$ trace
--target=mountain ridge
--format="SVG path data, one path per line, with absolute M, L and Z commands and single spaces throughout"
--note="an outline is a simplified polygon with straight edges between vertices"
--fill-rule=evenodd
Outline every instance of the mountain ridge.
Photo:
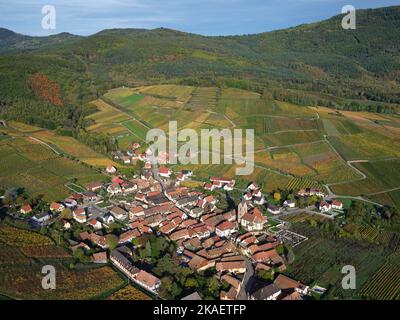
M 109 88 L 123 85 L 128 86 L 171 82 L 183 84 L 200 85 L 230 86 L 262 92 L 268 91 L 274 98 L 305 105 L 323 105 L 338 108 L 376 108 L 377 103 L 390 107 L 400 105 L 400 5 L 375 9 L 357 10 L 357 30 L 343 30 L 341 26 L 342 14 L 326 20 L 284 29 L 250 35 L 230 36 L 204 36 L 165 28 L 147 29 L 107 29 L 89 36 L 77 36 L 64 33 L 47 37 L 32 37 L 20 35 L 5 29 L 0 29 L 0 43 L 7 44 L 0 53 L 0 67 L 4 71 L 0 91 L 7 100 L 17 96 L 21 90 L 29 91 L 24 81 L 31 74 L 42 72 L 52 80 L 60 84 L 65 98 L 74 103 L 85 101 L 97 96 Z

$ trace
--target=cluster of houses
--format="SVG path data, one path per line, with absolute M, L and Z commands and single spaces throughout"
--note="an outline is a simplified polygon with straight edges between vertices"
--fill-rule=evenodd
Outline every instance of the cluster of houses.
M 317 206 L 321 213 L 330 213 L 335 210 L 343 210 L 343 204 L 341 201 L 337 200 L 330 200 L 326 198 L 326 196 L 321 190 L 313 188 L 309 188 L 305 189 L 301 189 L 298 193 L 298 195 L 304 197 L 308 197 L 315 196 L 319 198 L 322 198 L 324 200 L 317 202 Z
M 292 279 L 282 274 L 281 274 L 270 284 L 266 285 L 262 284 L 259 288 L 255 289 L 249 296 L 249 300 L 301 300 L 303 296 L 308 294 L 310 289 L 305 285 L 298 281 Z
M 332 210 L 342 210 L 343 208 L 343 204 L 342 202 L 337 200 L 329 201 L 324 201 L 326 200 L 319 202 L 319 210 L 322 212 L 330 213 Z
M 137 160 L 143 160 L 146 156 L 145 154 L 141 153 L 138 152 L 138 149 L 142 146 L 137 142 L 133 142 L 130 149 L 126 151 L 123 151 L 119 150 L 115 152 L 112 153 L 112 155 L 115 160 L 119 161 L 124 164 L 124 165 L 135 164 Z M 113 172 L 108 172 L 108 169 L 107 171 L 108 173 L 112 173 Z
M 53 217 L 64 210 L 67 206 L 62 203 L 56 202 L 52 202 L 49 207 L 50 211 L 46 211 L 38 213 L 32 216 L 32 220 L 36 223 L 40 225 L 44 224 Z M 22 205 L 19 211 L 22 215 L 27 215 L 32 214 L 33 210 L 32 206 L 29 204 L 25 204 L 23 205 Z
M 316 196 L 319 197 L 325 197 L 325 195 L 320 189 L 312 188 L 305 188 L 307 189 L 302 189 L 298 191 L 298 195 L 304 197 Z
M 255 182 L 250 184 L 236 210 L 226 211 L 218 209 L 216 205 L 218 201 L 213 195 L 181 186 L 179 182 L 190 178 L 194 174 L 188 170 L 183 170 L 177 174 L 175 181 L 171 181 L 172 170 L 166 167 L 161 167 L 156 170 L 146 158 L 146 154 L 137 154 L 133 152 L 141 146 L 137 144 L 126 154 L 117 153 L 113 156 L 123 161 L 125 157 L 136 158 L 144 162 L 141 174 L 130 179 L 118 175 L 118 170 L 112 166 L 107 167 L 106 171 L 111 177 L 111 183 L 95 182 L 87 184 L 85 192 L 75 193 L 61 202 L 55 202 L 50 205 L 50 212 L 46 216 L 33 217 L 42 223 L 68 207 L 72 212 L 72 220 L 63 220 L 63 227 L 68 230 L 73 222 L 87 226 L 86 231 L 81 233 L 78 240 L 70 240 L 72 252 L 79 248 L 86 250 L 94 249 L 93 263 L 105 263 L 109 261 L 132 281 L 156 295 L 161 285 L 161 280 L 148 272 L 138 268 L 132 263 L 130 242 L 147 234 L 162 236 L 177 243 L 177 252 L 182 263 L 195 271 L 203 271 L 210 268 L 215 269 L 217 278 L 229 284 L 228 289 L 222 292 L 220 298 L 226 300 L 237 300 L 245 275 L 250 263 L 257 270 L 267 270 L 284 272 L 286 268 L 284 257 L 277 253 L 276 247 L 283 243 L 275 237 L 267 234 L 268 219 L 258 207 L 267 203 L 260 189 Z M 235 183 L 233 179 L 212 177 L 204 186 L 204 190 L 211 191 L 222 189 L 228 191 L 233 190 Z M 292 284 L 280 285 L 273 283 L 280 290 L 268 295 L 262 292 L 254 294 L 251 298 L 272 299 L 287 293 L 286 287 L 293 286 L 295 292 L 303 295 L 306 291 L 300 291 L 301 285 L 295 288 Z M 104 197 L 104 193 L 108 195 L 110 205 L 105 208 L 98 207 L 98 201 Z M 122 227 L 117 235 L 110 232 L 110 225 L 116 222 Z M 268 211 L 274 214 L 280 213 L 280 208 L 268 206 Z M 109 252 L 111 239 L 117 242 L 117 248 Z M 28 205 L 21 208 L 21 212 L 29 213 L 32 209 Z M 154 175 L 155 170 L 164 181 L 160 182 Z
M 252 182 L 247 188 L 247 192 L 243 195 L 243 199 L 248 202 L 248 205 L 254 206 L 259 205 L 263 205 L 267 202 L 261 191 L 261 189 L 256 182 Z
M 209 191 L 213 191 L 218 189 L 222 189 L 226 191 L 232 191 L 235 185 L 235 180 L 228 178 L 211 177 L 210 180 L 211 181 L 204 184 L 204 189 Z

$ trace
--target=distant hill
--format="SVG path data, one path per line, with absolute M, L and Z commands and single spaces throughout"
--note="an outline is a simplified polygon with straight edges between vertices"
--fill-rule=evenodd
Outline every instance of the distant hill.
M 62 33 L 54 35 L 43 37 L 35 37 L 22 35 L 9 30 L 4 28 L 0 28 L 0 53 L 2 53 L 19 50 L 33 50 L 35 49 L 49 47 L 66 43 L 71 42 L 77 39 L 81 37 L 68 33 Z
M 209 37 L 161 28 L 152 30 L 138 29 L 109 29 L 87 37 L 76 36 L 66 33 L 45 37 L 33 37 L 21 35 L 5 29 L 0 30 L 0 105 L 23 99 L 35 99 L 26 81 L 30 75 L 40 72 L 61 86 L 63 102 L 74 104 L 80 104 L 98 96 L 111 87 L 173 82 L 182 84 L 228 86 L 258 91 L 268 97 L 305 105 L 321 105 L 342 109 L 363 110 L 383 112 L 397 112 L 400 101 L 400 6 L 357 11 L 357 30 L 343 30 L 341 26 L 342 14 L 324 21 L 272 32 L 250 35 L 219 37 Z

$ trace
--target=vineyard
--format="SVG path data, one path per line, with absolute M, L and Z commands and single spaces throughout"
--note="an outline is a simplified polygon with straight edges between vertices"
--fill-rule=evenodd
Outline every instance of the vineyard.
M 218 89 L 210 87 L 211 88 L 197 88 L 193 91 L 192 96 L 188 103 L 186 107 L 187 108 L 194 111 L 197 110 L 203 110 L 201 111 L 210 110 L 214 110 L 216 106 L 217 102 L 217 93 Z
M 365 163 L 354 163 L 355 166 L 367 175 L 367 179 L 360 181 L 333 186 L 333 191 L 339 194 L 347 194 L 358 195 L 362 194 L 366 195 L 384 191 L 399 187 L 400 169 L 400 160 L 394 160 L 376 161 Z M 379 194 L 373 198 L 379 201 L 380 200 L 385 203 L 390 203 L 391 192 Z M 395 206 L 397 201 L 393 201 Z M 393 191 L 394 196 L 396 191 Z M 389 199 L 385 198 L 389 197 Z
M 140 92 L 147 94 L 162 97 L 169 99 L 175 99 L 179 101 L 185 101 L 189 98 L 192 93 L 194 89 L 194 88 L 190 86 L 172 85 L 154 85 L 156 86 L 151 86 L 140 88 Z
M 304 178 L 293 178 L 293 179 L 289 181 L 290 182 L 286 185 L 286 189 L 296 191 L 301 189 L 312 188 L 317 188 L 321 190 L 325 190 L 324 189 L 323 185 L 317 182 L 310 179 Z
M 370 299 L 389 300 L 398 299 L 400 292 L 400 265 L 392 261 L 387 261 L 366 283 L 362 288 L 359 294 Z
M 20 187 L 33 196 L 44 194 L 44 200 L 49 202 L 65 198 L 69 192 L 64 185 L 69 180 L 76 178 L 80 184 L 95 180 L 101 180 L 105 177 L 93 169 L 85 166 L 78 162 L 59 156 L 47 147 L 30 139 L 16 136 L 14 139 L 0 141 L 0 152 L 2 155 L 2 160 L 0 163 L 0 188 L 5 189 L 12 187 Z M 88 158 L 88 161 L 95 161 L 102 158 Z
M 2 224 L 0 226 L 0 242 L 4 243 L 4 247 L 2 247 L 2 253 L 4 256 L 8 248 L 12 247 L 17 257 L 21 253 L 23 256 L 31 258 L 68 258 L 71 256 L 63 249 L 55 245 L 51 239 L 47 237 L 31 231 L 20 229 Z
M 0 224 L 0 241 L 10 246 L 14 247 L 18 247 L 25 248 L 23 247 L 42 246 L 51 245 L 54 243 L 47 237 L 33 232 L 12 227 L 4 224 Z
M 289 266 L 288 273 L 293 277 L 310 285 L 317 284 L 329 288 L 326 298 L 353 298 L 360 295 L 360 288 L 381 268 L 388 253 L 385 249 L 379 246 L 363 242 L 355 242 L 343 239 L 328 239 L 322 235 L 319 229 L 310 227 L 307 223 L 295 223 L 292 225 L 293 231 L 307 236 L 310 239 L 296 247 L 294 251 L 296 258 L 293 264 Z M 343 290 L 341 286 L 341 280 L 343 276 L 340 269 L 345 265 L 353 265 L 357 271 L 357 287 L 356 291 Z
M 44 264 L 49 262 L 44 261 L 41 263 L 30 262 L 30 264 L 20 265 L 4 265 L 0 266 L 0 292 L 12 297 L 20 299 L 81 300 L 92 299 L 103 296 L 105 293 L 110 292 L 118 288 L 124 284 L 124 280 L 109 267 L 96 268 L 79 270 L 71 270 L 61 264 L 55 264 L 52 260 L 51 264 L 55 266 L 57 274 L 56 290 L 43 290 L 41 283 L 43 275 L 42 276 L 41 269 Z
M 131 285 L 129 285 L 119 290 L 113 294 L 107 299 L 111 300 L 152 300 L 152 298 L 147 295 L 138 289 L 137 289 Z

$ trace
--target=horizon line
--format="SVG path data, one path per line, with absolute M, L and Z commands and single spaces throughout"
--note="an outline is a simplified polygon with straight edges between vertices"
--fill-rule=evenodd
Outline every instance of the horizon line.
M 275 32 L 286 30 L 302 26 L 316 24 L 314 23 L 319 23 L 344 15 L 343 13 L 339 13 L 339 14 L 328 17 L 327 18 L 311 22 L 307 22 L 282 28 L 273 29 L 254 33 L 242 33 L 222 35 L 210 35 L 199 33 L 184 31 L 179 29 L 175 29 L 167 27 L 143 28 L 128 27 L 124 28 L 117 27 L 113 28 L 106 28 L 93 33 L 87 35 L 72 33 L 68 31 L 64 31 L 57 33 L 45 35 L 34 35 L 26 33 L 17 32 L 7 27 L 0 26 L 0 29 L 4 29 L 19 35 L 37 38 L 43 38 L 55 36 L 63 34 L 67 34 L 78 37 L 88 37 L 93 36 L 102 32 L 110 30 L 136 30 L 149 31 L 162 30 L 162 29 L 171 31 L 184 33 L 198 36 L 214 38 L 223 37 L 228 37 L 247 36 L 258 35 L 266 33 Z M 367 8 L 357 9 L 357 11 L 377 10 L 381 9 L 390 8 L 400 7 L 400 5 L 392 5 L 394 6 L 389 6 L 373 8 Z

